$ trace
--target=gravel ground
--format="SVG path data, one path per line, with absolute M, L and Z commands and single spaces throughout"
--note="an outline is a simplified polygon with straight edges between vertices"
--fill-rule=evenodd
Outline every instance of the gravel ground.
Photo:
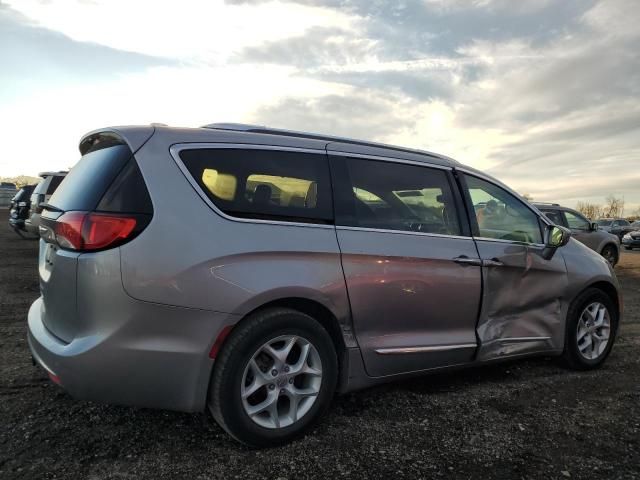
M 189 414 L 77 402 L 48 380 L 41 370 L 31 364 L 26 338 L 26 315 L 29 304 L 38 296 L 36 241 L 22 240 L 5 226 L 0 233 L 0 479 L 68 478 L 72 479 L 179 478 L 330 478 L 334 477 L 373 478 L 403 477 L 416 478 L 640 478 L 640 252 L 623 252 L 620 266 L 616 268 L 624 289 L 626 314 L 617 343 L 606 365 L 596 372 L 578 373 L 560 368 L 553 359 L 528 360 L 399 382 L 336 398 L 328 415 L 308 436 L 286 447 L 262 451 L 249 450 L 232 441 L 207 414 Z

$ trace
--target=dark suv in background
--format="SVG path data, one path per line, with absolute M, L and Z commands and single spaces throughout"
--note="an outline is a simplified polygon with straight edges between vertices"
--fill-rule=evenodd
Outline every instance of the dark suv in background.
M 572 236 L 593 250 L 601 254 L 613 267 L 618 262 L 619 256 L 619 248 L 620 242 L 618 236 L 599 228 L 599 223 L 592 222 L 576 210 L 561 206 L 559 204 L 533 203 L 548 218 L 555 224 L 571 229 Z
M 36 185 L 27 185 L 22 187 L 11 200 L 9 218 L 9 224 L 18 234 L 22 236 L 22 231 L 25 231 L 25 220 L 28 218 L 30 210 L 30 198 L 34 189 L 35 189 Z

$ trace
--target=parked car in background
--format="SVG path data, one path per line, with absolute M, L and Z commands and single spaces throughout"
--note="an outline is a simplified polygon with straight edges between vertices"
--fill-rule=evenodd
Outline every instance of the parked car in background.
M 28 312 L 28 340 L 33 357 L 51 379 L 79 399 L 197 412 L 208 408 L 220 425 L 237 440 L 260 448 L 282 444 L 305 432 L 328 408 L 335 391 L 347 392 L 413 375 L 534 355 L 562 356 L 568 367 L 580 370 L 600 367 L 612 349 L 622 309 L 618 283 L 610 265 L 498 180 L 441 155 L 356 140 L 243 125 L 217 124 L 191 129 L 152 126 L 108 128 L 87 134 L 80 142 L 81 159 L 54 194 L 42 214 L 39 265 L 40 295 Z
M 619 218 L 605 218 L 597 220 L 598 227 L 603 230 L 607 232 L 611 233 L 615 235 L 621 240 L 624 235 L 629 232 L 634 230 L 629 221 L 625 219 Z
M 10 207 L 9 218 L 9 224 L 16 232 L 22 236 L 22 232 L 25 231 L 25 220 L 28 218 L 30 210 L 30 197 L 36 185 L 26 185 L 20 189 L 16 195 L 12 198 Z
M 16 193 L 17 189 L 16 185 L 10 182 L 0 182 L 0 208 L 7 207 L 9 206 L 12 198 Z
M 597 223 L 593 223 L 579 212 L 575 210 L 552 203 L 533 203 L 548 218 L 555 224 L 569 228 L 572 232 L 572 236 L 590 248 L 603 256 L 614 267 L 619 259 L 619 248 L 620 242 L 617 236 L 599 228 Z
M 42 204 L 47 202 L 68 173 L 64 171 L 56 172 L 43 172 L 38 175 L 43 178 L 37 185 L 33 191 L 30 200 L 30 210 L 28 218 L 25 221 L 25 230 L 32 234 L 39 235 L 40 218 L 42 211 L 41 203 Z
M 622 243 L 627 250 L 631 250 L 634 248 L 640 248 L 640 221 L 634 221 L 631 225 L 632 231 L 628 232 L 624 235 L 622 239 Z

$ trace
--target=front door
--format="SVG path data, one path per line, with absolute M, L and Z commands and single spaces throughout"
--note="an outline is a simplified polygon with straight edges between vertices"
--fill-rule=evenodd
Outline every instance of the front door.
M 361 349 L 366 369 L 371 376 L 383 376 L 472 361 L 477 347 L 475 328 L 481 293 L 481 274 L 478 255 L 466 221 L 462 218 L 461 198 L 454 188 L 450 169 L 434 166 L 430 167 L 391 161 L 354 158 L 330 152 L 336 214 L 336 230 L 351 307 L 355 333 Z
M 586 245 L 593 250 L 597 250 L 599 246 L 602 237 L 592 230 L 591 229 L 591 223 L 584 217 L 576 212 L 566 211 L 563 211 L 566 221 L 566 226 L 570 228 L 572 232 L 572 236 L 582 243 Z
M 526 204 L 502 187 L 484 179 L 471 175 L 464 175 L 463 183 L 469 211 L 473 211 L 472 226 L 477 247 L 483 266 L 483 299 L 477 329 L 480 345 L 477 359 L 483 361 L 510 355 L 562 350 L 564 338 L 564 325 L 563 296 L 568 283 L 565 264 L 562 256 L 558 251 L 549 261 L 542 257 L 543 243 L 542 223 L 537 214 Z

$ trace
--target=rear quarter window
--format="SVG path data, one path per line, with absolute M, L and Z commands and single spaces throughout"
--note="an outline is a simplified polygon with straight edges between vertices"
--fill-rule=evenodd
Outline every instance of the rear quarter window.
M 251 149 L 188 149 L 180 151 L 179 156 L 191 176 L 217 208 L 228 215 L 237 217 L 311 223 L 333 223 L 333 213 L 328 161 L 324 153 L 306 153 L 286 151 Z
M 46 194 L 49 195 L 53 194 L 60 184 L 64 178 L 64 176 L 58 175 L 54 176 L 51 176 L 46 190 Z
M 48 203 L 65 211 L 89 211 L 95 209 L 105 192 L 132 156 L 132 152 L 127 145 L 117 145 L 101 149 L 85 154 L 69 172 L 62 182 L 52 195 Z

